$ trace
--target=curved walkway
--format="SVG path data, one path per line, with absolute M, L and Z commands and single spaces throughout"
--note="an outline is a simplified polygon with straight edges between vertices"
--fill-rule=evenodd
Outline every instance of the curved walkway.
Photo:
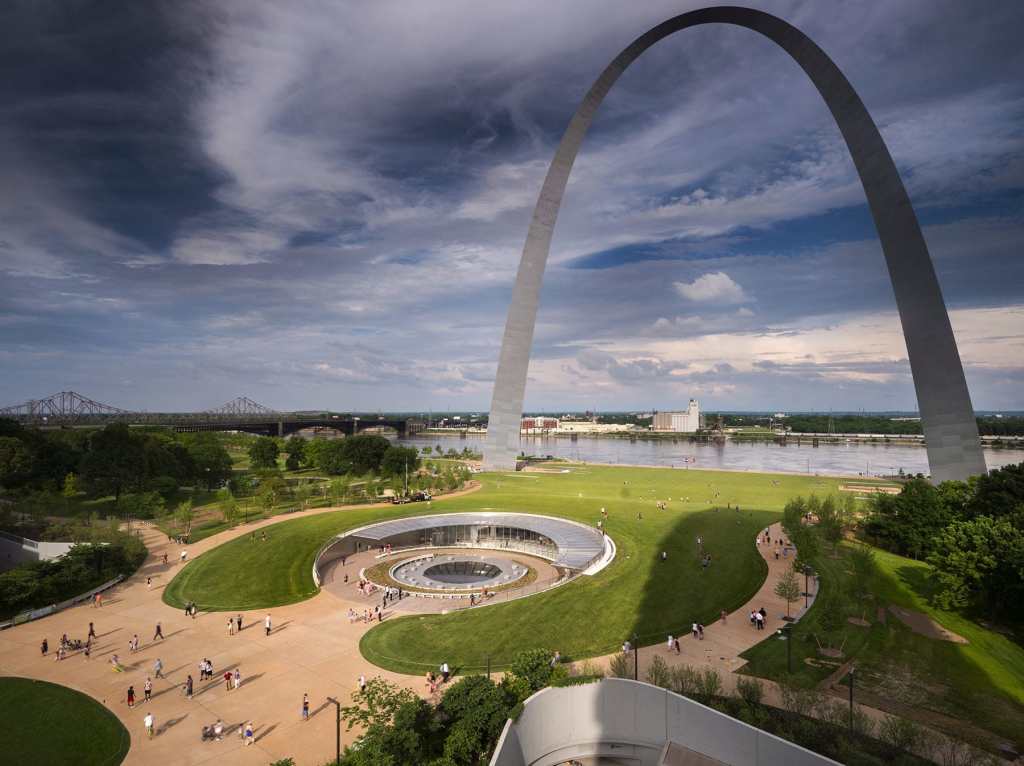
M 125 764 L 249 764 L 262 766 L 284 757 L 293 757 L 298 765 L 323 764 L 335 756 L 335 713 L 324 700 L 328 694 L 346 702 L 357 688 L 359 674 L 378 675 L 426 692 L 419 680 L 380 670 L 362 659 L 357 646 L 368 625 L 347 622 L 348 603 L 324 592 L 304 602 L 271 610 L 273 630 L 267 637 L 262 625 L 267 612 L 243 612 L 243 631 L 228 636 L 226 612 L 200 613 L 194 620 L 162 602 L 161 591 L 181 568 L 177 561 L 180 547 L 154 526 L 145 524 L 139 529 L 150 554 L 137 572 L 107 594 L 100 609 L 82 605 L 0 633 L 0 674 L 42 679 L 74 688 L 95 698 L 115 713 L 133 736 Z M 281 521 L 347 509 L 367 509 L 365 505 L 308 510 L 266 519 L 225 531 L 188 546 L 190 561 L 229 540 Z M 59 663 L 53 653 L 40 657 L 40 644 L 44 636 L 54 650 L 62 634 L 85 640 L 90 620 L 98 635 L 89 661 L 78 651 Z M 200 742 L 201 727 L 221 718 L 226 733 L 222 742 Z M 255 727 L 255 746 L 244 747 L 236 734 L 238 725 L 251 720 Z M 243 683 L 238 690 L 226 691 L 223 673 L 239 668 Z M 214 665 L 214 680 L 199 682 L 198 663 L 207 657 Z M 149 709 L 154 713 L 157 736 L 147 741 L 143 721 Z M 309 693 L 311 716 L 305 723 L 301 718 L 302 694 Z M 182 688 L 188 674 L 194 678 L 194 697 L 186 700 Z M 147 676 L 153 679 L 153 701 L 141 702 Z M 134 686 L 137 703 L 129 709 L 124 698 L 129 684 Z M 141 642 L 138 653 L 129 653 L 129 640 L 137 633 Z M 477 491 L 481 484 L 445 496 L 436 502 Z M 109 660 L 117 653 L 125 672 L 114 672 Z M 152 668 L 159 657 L 165 679 L 156 678 Z M 153 640 L 156 623 L 160 621 L 164 638 Z M 367 602 L 352 602 L 361 612 Z M 161 564 L 165 551 L 171 564 Z M 146 577 L 152 577 L 152 588 L 147 588 Z
M 359 675 L 378 676 L 426 694 L 423 678 L 382 671 L 363 659 L 358 649 L 361 636 L 371 626 L 347 620 L 348 608 L 362 609 L 380 602 L 357 594 L 322 592 L 307 601 L 271 610 L 273 629 L 267 637 L 262 624 L 267 612 L 243 612 L 243 631 L 229 636 L 226 612 L 202 613 L 194 620 L 161 602 L 161 591 L 181 567 L 160 563 L 164 551 L 174 563 L 180 548 L 153 526 L 143 526 L 141 533 L 150 553 L 140 571 L 110 592 L 101 609 L 83 605 L 0 633 L 0 674 L 42 679 L 75 688 L 102 702 L 118 716 L 132 734 L 132 746 L 124 763 L 199 764 L 210 762 L 259 765 L 290 756 L 301 766 L 323 764 L 334 757 L 335 715 L 325 700 L 328 694 L 346 702 L 357 688 Z M 789 561 L 774 561 L 773 546 L 760 546 L 770 574 L 752 600 L 722 621 L 705 627 L 704 641 L 681 636 L 681 654 L 668 653 L 663 643 L 641 650 L 641 679 L 651 657 L 658 653 L 670 662 L 712 665 L 729 672 L 743 664 L 737 654 L 768 636 L 781 624 L 786 604 L 773 594 L 775 580 Z M 40 657 L 39 645 L 44 636 L 56 647 L 62 634 L 84 639 L 91 620 L 99 636 L 90 660 L 75 652 L 62 662 Z M 188 548 L 192 559 L 226 541 L 286 518 L 276 517 L 220 533 Z M 140 701 L 147 676 L 153 678 L 153 700 L 128 709 L 124 695 L 130 683 Z M 224 741 L 201 743 L 200 728 L 221 718 L 225 725 Z M 235 731 L 247 720 L 255 724 L 255 746 L 244 748 Z M 749 625 L 748 612 L 763 606 L 769 612 L 764 632 Z M 226 691 L 222 673 L 238 667 L 243 681 L 238 690 Z M 214 663 L 214 680 L 199 682 L 197 664 L 206 657 Z M 149 709 L 155 715 L 157 736 L 147 741 L 142 720 Z M 193 699 L 185 699 L 181 688 L 190 673 L 195 681 Z M 309 693 L 311 720 L 301 721 L 302 696 Z M 128 642 L 137 632 L 141 645 L 138 653 L 129 653 Z M 332 508 L 289 514 L 286 519 L 339 510 Z M 115 652 L 126 670 L 116 673 L 109 662 Z M 734 674 L 725 671 L 722 681 L 727 691 L 734 687 Z M 165 678 L 156 679 L 152 668 L 159 657 Z M 769 703 L 779 696 L 773 684 L 766 683 Z M 154 628 L 159 620 L 165 638 L 153 640 Z M 771 527 L 772 540 L 781 534 L 777 524 Z M 146 577 L 153 577 L 152 588 L 147 588 Z

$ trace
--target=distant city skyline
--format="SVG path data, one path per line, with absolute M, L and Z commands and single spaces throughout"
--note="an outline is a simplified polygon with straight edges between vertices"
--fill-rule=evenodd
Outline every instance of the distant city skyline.
M 576 104 L 608 58 L 651 24 L 703 3 L 525 2 L 506 7 L 454 1 L 443 6 L 220 2 L 67 7 L 44 13 L 27 3 L 2 12 L 6 71 L 0 104 L 0 275 L 0 407 L 70 389 L 126 409 L 183 411 L 213 408 L 241 394 L 276 409 L 486 411 L 519 251 L 547 162 Z M 751 32 L 721 28 L 663 42 L 624 76 L 600 112 L 574 170 L 552 246 L 525 403 L 528 412 L 681 410 L 693 396 L 705 411 L 914 412 L 917 406 L 888 277 L 862 192 L 831 117 L 795 66 Z M 844 70 L 880 126 L 916 207 L 945 294 L 976 411 L 1024 411 L 1024 82 L 1024 55 L 1017 39 L 1024 6 L 923 1 L 871 5 L 780 1 L 757 4 L 808 32 Z

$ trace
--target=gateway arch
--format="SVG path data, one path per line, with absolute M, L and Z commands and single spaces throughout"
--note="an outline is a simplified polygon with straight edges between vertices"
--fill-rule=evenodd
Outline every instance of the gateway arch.
M 648 48 L 673 33 L 694 26 L 716 23 L 745 27 L 767 37 L 789 54 L 809 77 L 828 106 L 844 138 L 860 178 L 877 229 L 894 290 L 919 405 L 933 480 L 963 479 L 986 471 L 974 414 L 959 355 L 939 284 L 920 227 L 895 165 L 878 130 L 857 93 L 833 61 L 801 31 L 775 16 L 753 9 L 723 6 L 687 12 L 661 23 L 635 40 L 606 67 L 588 92 L 565 131 L 541 188 L 522 254 L 506 324 L 493 394 L 485 450 L 485 465 L 495 469 L 514 469 L 519 451 L 520 422 L 541 285 L 555 223 L 574 160 L 600 104 L 625 69 Z

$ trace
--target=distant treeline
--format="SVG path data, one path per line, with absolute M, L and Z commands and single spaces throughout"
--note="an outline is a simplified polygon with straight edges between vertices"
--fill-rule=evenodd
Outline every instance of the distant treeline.
M 880 434 L 895 435 L 922 435 L 920 420 L 895 419 L 882 415 L 841 415 L 815 414 L 793 414 L 781 419 L 775 419 L 775 425 L 783 424 L 794 433 Z M 1024 436 L 1024 416 L 983 416 L 976 419 L 981 436 Z M 767 426 L 771 418 L 761 415 L 721 415 L 725 427 L 751 426 Z M 707 419 L 709 426 L 717 422 L 719 416 L 708 414 Z

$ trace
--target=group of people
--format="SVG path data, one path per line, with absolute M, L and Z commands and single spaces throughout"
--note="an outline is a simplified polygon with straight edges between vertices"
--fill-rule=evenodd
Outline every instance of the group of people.
M 243 619 L 240 613 L 233 618 L 229 617 L 228 620 L 228 635 L 234 635 L 242 631 L 242 625 Z
M 218 718 L 214 724 L 202 726 L 201 741 L 221 741 L 223 737 L 225 726 L 222 720 Z M 248 746 L 254 744 L 254 724 L 250 721 L 239 725 L 238 730 L 238 734 L 241 740 Z
M 54 654 L 54 660 L 59 662 L 67 658 L 69 651 L 82 651 L 86 659 L 90 657 L 92 639 L 95 634 L 91 634 L 84 643 L 81 639 L 70 639 L 66 633 L 61 638 L 57 650 Z M 49 648 L 48 639 L 44 637 L 40 646 L 42 656 L 47 656 L 49 652 Z M 92 628 L 92 623 L 90 623 L 90 631 Z
M 758 630 L 764 630 L 767 616 L 766 610 L 762 607 L 756 611 L 751 611 L 749 616 L 750 624 Z

